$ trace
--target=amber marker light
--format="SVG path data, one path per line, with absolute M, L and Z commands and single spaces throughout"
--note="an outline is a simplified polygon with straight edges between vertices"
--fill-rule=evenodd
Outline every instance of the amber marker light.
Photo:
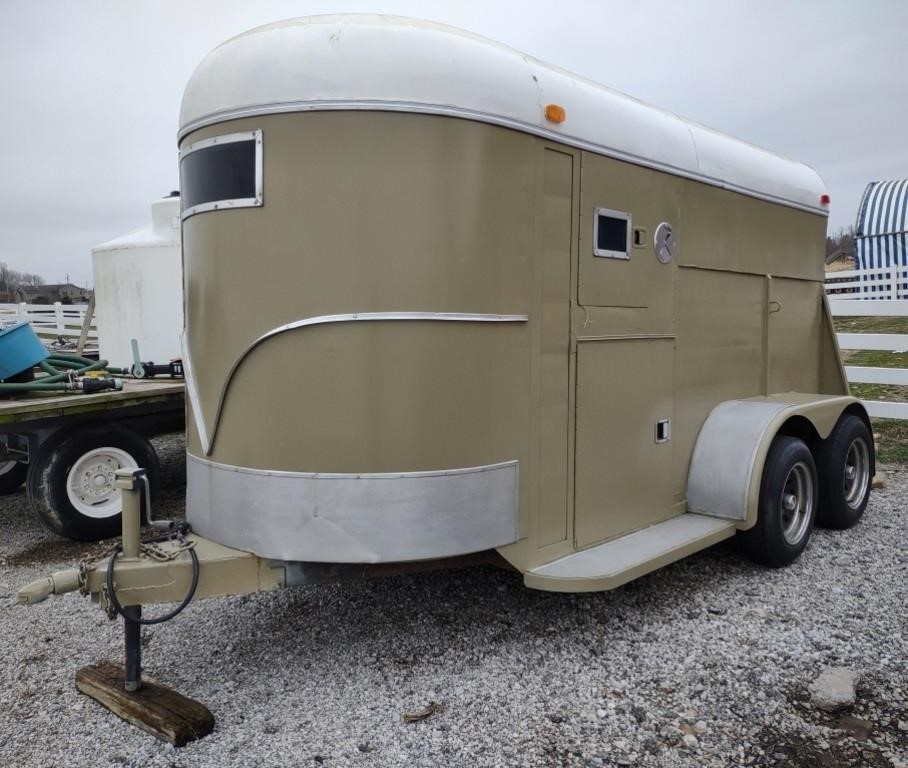
M 550 103 L 545 106 L 545 116 L 548 121 L 555 123 L 562 123 L 566 118 L 566 113 L 565 108 L 557 104 Z

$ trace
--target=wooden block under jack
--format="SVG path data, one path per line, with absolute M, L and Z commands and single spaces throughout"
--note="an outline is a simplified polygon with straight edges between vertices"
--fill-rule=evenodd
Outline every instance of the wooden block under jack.
M 95 665 L 86 666 L 77 671 L 75 678 L 76 687 L 82 693 L 92 698 L 121 718 L 164 741 L 180 748 L 190 741 L 199 739 L 211 733 L 214 727 L 214 717 L 207 707 L 146 676 L 142 677 L 142 688 L 132 693 L 124 689 L 125 671 L 123 666 L 104 660 Z

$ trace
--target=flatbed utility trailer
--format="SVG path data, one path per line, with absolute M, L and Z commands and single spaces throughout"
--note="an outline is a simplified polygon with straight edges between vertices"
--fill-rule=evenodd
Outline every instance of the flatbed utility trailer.
M 113 483 L 114 473 L 118 468 L 145 467 L 153 490 L 158 476 L 158 459 L 149 438 L 155 435 L 184 428 L 184 385 L 182 381 L 124 379 L 123 390 L 83 394 L 57 393 L 37 394 L 0 401 L 0 495 L 12 493 L 26 482 L 31 507 L 51 530 L 66 537 L 81 540 L 94 540 L 115 535 L 120 531 L 121 498 Z

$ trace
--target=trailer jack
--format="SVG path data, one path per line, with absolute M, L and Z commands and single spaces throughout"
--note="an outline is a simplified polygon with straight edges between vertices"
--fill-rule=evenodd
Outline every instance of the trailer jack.
M 101 605 L 112 620 L 121 615 L 124 622 L 125 663 L 121 665 L 105 660 L 78 670 L 75 679 L 77 689 L 120 717 L 159 738 L 178 746 L 207 735 L 214 727 L 214 716 L 205 706 L 148 677 L 142 677 L 142 625 L 160 623 L 178 615 L 193 597 L 209 597 L 221 594 L 244 594 L 285 585 L 284 569 L 251 554 L 224 547 L 175 527 L 171 533 L 143 543 L 140 538 L 141 520 L 141 494 L 145 470 L 123 469 L 117 471 L 115 484 L 122 492 L 122 542 L 105 558 L 82 562 L 78 568 L 60 571 L 22 588 L 17 595 L 21 604 L 39 603 L 50 595 L 79 591 Z M 142 619 L 142 604 L 177 601 L 177 607 L 163 616 Z
M 124 618 L 125 659 L 122 665 L 105 660 L 77 671 L 76 688 L 121 718 L 163 740 L 180 747 L 211 732 L 215 718 L 205 706 L 142 674 L 141 626 L 171 620 L 194 599 L 245 594 L 294 586 L 307 586 L 349 580 L 384 577 L 429 570 L 482 566 L 511 567 L 493 550 L 469 555 L 408 563 L 347 564 L 269 560 L 244 551 L 227 547 L 191 532 L 184 526 L 153 520 L 146 510 L 145 522 L 155 533 L 153 538 L 141 541 L 141 492 L 146 477 L 142 469 L 118 469 L 114 483 L 122 492 L 122 542 L 105 556 L 81 562 L 78 567 L 57 572 L 25 586 L 18 591 L 18 602 L 31 606 L 51 596 L 78 591 L 100 605 L 111 619 Z M 158 603 L 177 603 L 175 608 L 158 617 L 142 617 L 142 606 Z

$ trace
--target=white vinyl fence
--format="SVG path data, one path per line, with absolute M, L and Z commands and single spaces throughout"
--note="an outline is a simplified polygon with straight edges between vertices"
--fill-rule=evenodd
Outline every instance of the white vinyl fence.
M 57 342 L 61 338 L 74 344 L 79 340 L 88 305 L 84 304 L 64 305 L 57 301 L 52 305 L 18 304 L 0 303 L 0 326 L 6 327 L 22 321 L 30 322 L 38 336 L 46 344 Z M 98 342 L 97 329 L 92 318 L 87 337 L 86 350 L 97 349 Z
M 836 317 L 908 317 L 908 299 L 890 299 L 842 298 L 830 292 L 830 284 L 827 278 L 827 291 L 832 314 Z M 908 333 L 837 333 L 839 344 L 842 349 L 885 351 L 896 353 L 908 352 Z M 894 368 L 851 366 L 845 365 L 845 372 L 850 383 L 866 383 L 887 385 L 908 386 L 908 368 Z M 908 419 L 908 403 L 867 400 L 864 403 L 870 415 L 878 418 Z M 836 277 L 844 273 L 830 273 Z M 832 283 L 835 288 L 839 283 Z
M 826 274 L 825 282 L 827 294 L 831 297 L 843 297 L 879 300 L 893 300 L 908 299 L 908 266 L 903 265 L 861 270 L 853 270 L 830 272 Z

